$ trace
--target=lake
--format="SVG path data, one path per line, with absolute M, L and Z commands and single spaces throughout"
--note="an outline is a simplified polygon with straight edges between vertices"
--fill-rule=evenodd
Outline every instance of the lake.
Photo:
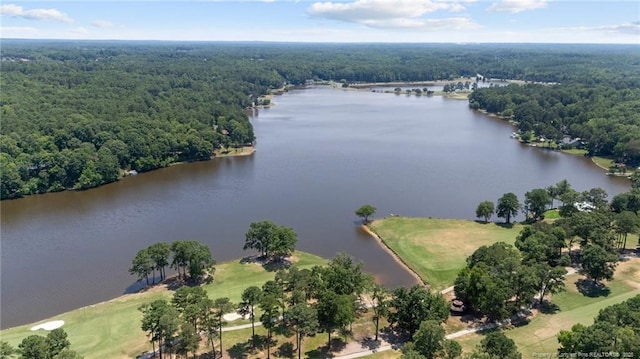
M 217 262 L 236 259 L 253 253 L 243 252 L 244 236 L 251 221 L 268 220 L 294 228 L 300 238 L 296 248 L 329 258 L 345 251 L 364 263 L 364 267 L 383 283 L 390 286 L 413 284 L 413 278 L 400 267 L 361 230 L 354 210 L 367 203 L 378 207 L 377 216 L 399 215 L 474 219 L 477 204 L 485 199 L 495 201 L 506 192 L 515 192 L 522 201 L 525 191 L 554 184 L 565 178 L 579 191 L 601 186 L 612 196 L 631 187 L 626 179 L 607 176 L 587 158 L 522 145 L 509 137 L 513 129 L 509 124 L 470 110 L 466 101 L 452 100 L 441 97 L 399 95 L 315 87 L 304 90 L 296 90 L 274 98 L 275 107 L 255 111 L 252 121 L 258 138 L 255 155 L 179 165 L 133 176 L 96 189 L 39 195 L 1 203 L 1 327 L 5 328 L 41 320 L 75 308 L 100 302 L 137 289 L 135 278 L 126 272 L 137 251 L 155 242 L 191 239 L 208 243 Z

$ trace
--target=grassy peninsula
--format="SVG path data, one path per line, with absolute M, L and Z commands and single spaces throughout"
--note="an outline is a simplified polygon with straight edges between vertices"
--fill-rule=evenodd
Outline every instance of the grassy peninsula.
M 391 217 L 381 220 L 375 220 L 369 226 L 391 250 L 407 265 L 420 276 L 422 280 L 429 284 L 432 288 L 440 290 L 452 285 L 458 272 L 464 267 L 466 258 L 482 245 L 488 245 L 500 241 L 513 244 L 516 237 L 522 228 L 519 224 L 505 226 L 493 223 L 482 223 L 468 220 L 448 219 Z

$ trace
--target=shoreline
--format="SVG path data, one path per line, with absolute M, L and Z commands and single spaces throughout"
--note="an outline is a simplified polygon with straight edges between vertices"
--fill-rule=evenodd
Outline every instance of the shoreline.
M 593 164 L 604 171 L 607 176 L 623 177 L 629 179 L 633 172 L 627 173 L 611 173 L 609 169 L 599 164 L 595 159 L 595 158 L 599 156 L 587 156 Z M 508 122 L 515 127 L 511 119 L 502 116 L 494 113 L 489 112 L 483 109 L 477 109 L 478 112 L 486 116 Z M 525 145 L 530 147 L 534 147 L 542 149 L 550 149 L 542 146 L 538 146 L 534 143 L 526 143 L 521 141 L 517 139 L 520 144 Z M 584 157 L 584 154 L 579 154 L 570 152 L 560 149 L 558 149 L 561 153 L 569 155 L 579 155 Z
M 255 147 L 253 146 L 243 146 L 239 152 L 238 153 L 239 148 L 234 148 L 226 153 L 222 152 L 219 150 L 215 150 L 213 155 L 211 158 L 212 160 L 217 158 L 232 157 L 240 157 L 253 155 L 256 151 Z
M 429 288 L 429 284 L 422 279 L 402 258 L 385 243 L 383 239 L 374 232 L 370 227 L 362 223 L 361 229 L 367 233 L 373 238 L 374 238 L 381 248 L 391 256 L 395 262 L 396 262 L 404 269 L 420 284 Z

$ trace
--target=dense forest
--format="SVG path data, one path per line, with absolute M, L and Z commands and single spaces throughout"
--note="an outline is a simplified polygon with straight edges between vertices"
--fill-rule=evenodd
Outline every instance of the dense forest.
M 640 164 L 640 87 L 634 86 L 628 87 L 628 83 L 612 81 L 592 85 L 580 83 L 561 84 L 552 86 L 537 84 L 498 86 L 476 90 L 470 97 L 471 107 L 484 109 L 492 113 L 497 113 L 514 120 L 525 142 L 542 139 L 557 144 L 570 139 L 580 138 L 590 155 L 611 157 L 617 162 L 636 167 Z
M 215 149 L 250 144 L 255 138 L 251 124 L 243 110 L 259 102 L 260 97 L 282 86 L 303 84 L 308 80 L 330 80 L 352 82 L 424 81 L 482 76 L 486 78 L 561 83 L 554 86 L 512 86 L 484 89 L 473 95 L 472 105 L 494 112 L 513 115 L 523 129 L 556 139 L 566 135 L 586 139 L 592 154 L 616 156 L 621 161 L 631 164 L 640 161 L 640 51 L 636 46 L 551 45 L 355 44 L 222 43 L 42 41 L 3 40 L 0 111 L 2 122 L 0 133 L 1 198 L 5 199 L 43 192 L 89 188 L 118 180 L 126 170 L 146 171 L 166 166 L 175 162 L 209 159 Z

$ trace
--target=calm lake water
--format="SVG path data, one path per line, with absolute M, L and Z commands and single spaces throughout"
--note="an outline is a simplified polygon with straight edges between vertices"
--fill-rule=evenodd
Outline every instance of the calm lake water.
M 527 190 L 554 184 L 565 177 L 578 191 L 602 186 L 611 196 L 630 189 L 626 179 L 608 177 L 586 158 L 521 145 L 508 137 L 513 130 L 510 125 L 470 110 L 466 102 L 436 97 L 422 97 L 318 88 L 293 91 L 274 99 L 277 106 L 257 112 L 252 121 L 258 138 L 256 153 L 251 157 L 224 158 L 176 166 L 142 174 L 94 190 L 40 195 L 1 203 L 1 327 L 5 328 L 44 319 L 68 310 L 106 300 L 135 289 L 134 277 L 126 272 L 137 250 L 156 242 L 193 239 L 208 243 L 217 262 L 231 260 L 249 254 L 242 251 L 244 236 L 251 222 L 268 219 L 294 228 L 300 238 L 296 248 L 330 258 L 341 252 L 347 252 L 356 258 L 383 283 L 394 286 L 414 283 L 413 279 L 359 229 L 354 210 L 368 202 L 378 208 L 378 217 L 391 214 L 474 219 L 475 209 L 480 200 L 497 200 L 504 192 L 514 192 L 522 199 Z

